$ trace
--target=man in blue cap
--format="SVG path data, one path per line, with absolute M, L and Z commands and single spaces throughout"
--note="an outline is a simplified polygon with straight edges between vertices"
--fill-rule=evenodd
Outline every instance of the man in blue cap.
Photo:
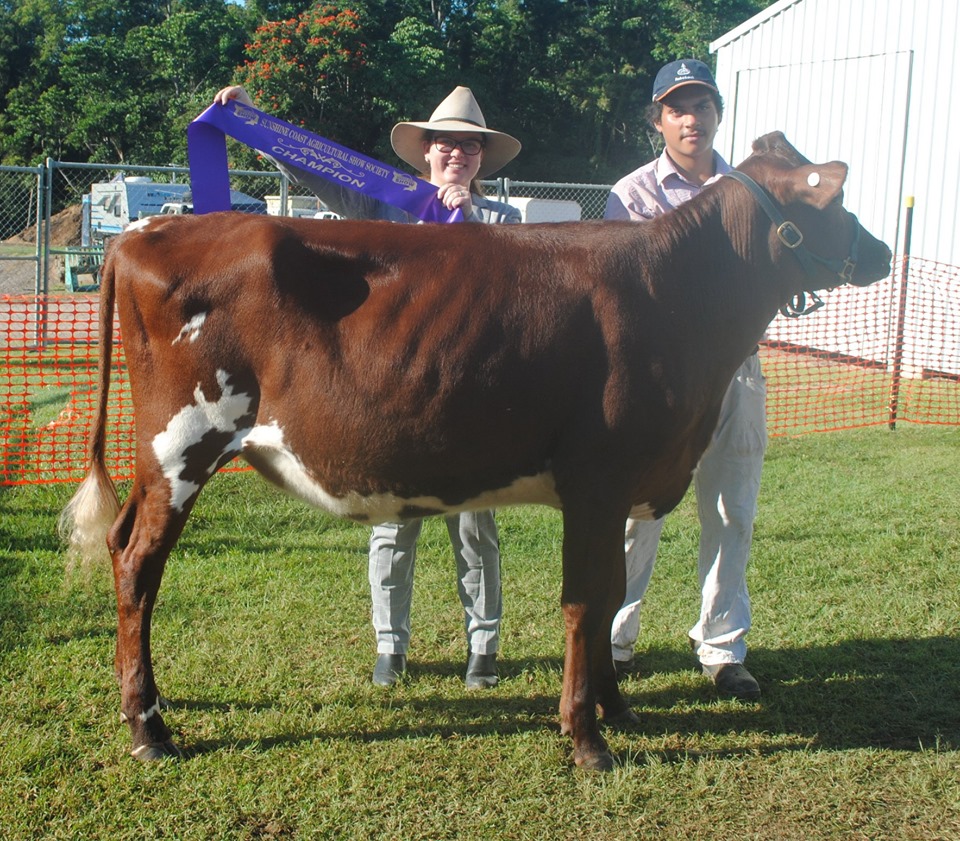
M 727 391 L 714 435 L 698 466 L 694 479 L 701 530 L 698 568 L 702 599 L 700 618 L 688 634 L 703 673 L 712 680 L 721 695 L 752 701 L 760 696 L 759 684 L 743 665 L 746 655 L 745 637 L 752 623 L 746 576 L 766 441 L 765 384 L 756 352 L 738 370 Z M 688 200 L 732 169 L 712 147 L 723 112 L 723 103 L 711 71 L 702 61 L 686 59 L 669 63 L 657 73 L 646 117 L 662 136 L 666 147 L 659 157 L 616 182 L 608 198 L 604 218 L 643 221 L 665 213 Z M 627 584 L 625 600 L 613 623 L 611 643 L 618 676 L 636 671 L 634 648 L 638 635 L 641 603 L 652 573 L 663 520 L 630 520 L 626 523 L 625 544 Z

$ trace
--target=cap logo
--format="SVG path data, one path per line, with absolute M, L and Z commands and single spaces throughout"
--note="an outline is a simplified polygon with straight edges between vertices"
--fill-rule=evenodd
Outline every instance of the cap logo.
M 677 87 L 684 85 L 702 84 L 717 92 L 717 86 L 709 69 L 703 62 L 695 59 L 674 61 L 662 67 L 655 78 L 653 88 L 653 98 L 655 102 L 661 100 Z

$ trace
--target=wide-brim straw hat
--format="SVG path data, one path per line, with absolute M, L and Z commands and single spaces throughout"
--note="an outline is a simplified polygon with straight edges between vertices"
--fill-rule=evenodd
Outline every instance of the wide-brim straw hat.
M 484 135 L 485 143 L 482 162 L 476 176 L 483 177 L 492 174 L 510 162 L 520 152 L 521 143 L 510 135 L 488 128 L 482 113 L 470 89 L 459 85 L 438 105 L 428 122 L 401 122 L 395 125 L 391 133 L 391 143 L 396 154 L 419 172 L 425 172 L 428 168 L 424 155 L 422 145 L 426 132 L 470 132 Z

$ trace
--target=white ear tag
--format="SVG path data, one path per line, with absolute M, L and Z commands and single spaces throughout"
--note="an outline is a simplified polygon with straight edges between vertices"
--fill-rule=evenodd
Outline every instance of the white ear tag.
M 809 186 L 813 187 L 817 187 L 820 183 L 821 178 L 819 172 L 811 172 L 807 178 L 807 182 Z

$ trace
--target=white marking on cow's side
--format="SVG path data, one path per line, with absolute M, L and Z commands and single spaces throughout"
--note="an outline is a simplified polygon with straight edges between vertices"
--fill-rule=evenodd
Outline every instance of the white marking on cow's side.
M 173 340 L 172 344 L 176 344 L 184 339 L 192 343 L 196 341 L 200 334 L 200 330 L 208 314 L 204 312 L 195 315 L 182 327 L 177 337 Z
M 128 224 L 124 229 L 124 231 L 141 231 L 151 224 L 155 224 L 157 216 L 151 216 L 136 220 Z
M 220 458 L 228 452 L 240 450 L 241 442 L 250 428 L 239 429 L 238 420 L 249 413 L 253 397 L 248 394 L 235 394 L 232 387 L 227 384 L 228 373 L 218 369 L 216 377 L 222 393 L 216 401 L 206 400 L 199 383 L 194 392 L 194 404 L 182 407 L 169 421 L 164 431 L 155 436 L 152 442 L 153 450 L 169 483 L 171 495 L 170 505 L 178 511 L 182 511 L 184 504 L 199 491 L 200 485 L 193 481 L 182 479 L 181 475 L 186 465 L 186 450 L 199 442 L 210 431 L 235 433 L 218 454 L 208 456 L 209 461 L 204 467 L 211 476 Z
M 506 487 L 485 492 L 456 506 L 447 506 L 438 497 L 424 496 L 404 498 L 391 494 L 362 495 L 353 491 L 340 498 L 331 494 L 310 476 L 298 455 L 285 444 L 282 430 L 275 421 L 270 424 L 254 426 L 243 440 L 243 455 L 252 466 L 267 473 L 291 495 L 313 506 L 340 517 L 354 519 L 362 518 L 369 523 L 396 522 L 405 509 L 413 508 L 448 513 L 470 510 L 482 510 L 519 504 L 541 504 L 559 508 L 560 501 L 557 494 L 552 473 L 546 472 L 533 476 L 519 478 Z

